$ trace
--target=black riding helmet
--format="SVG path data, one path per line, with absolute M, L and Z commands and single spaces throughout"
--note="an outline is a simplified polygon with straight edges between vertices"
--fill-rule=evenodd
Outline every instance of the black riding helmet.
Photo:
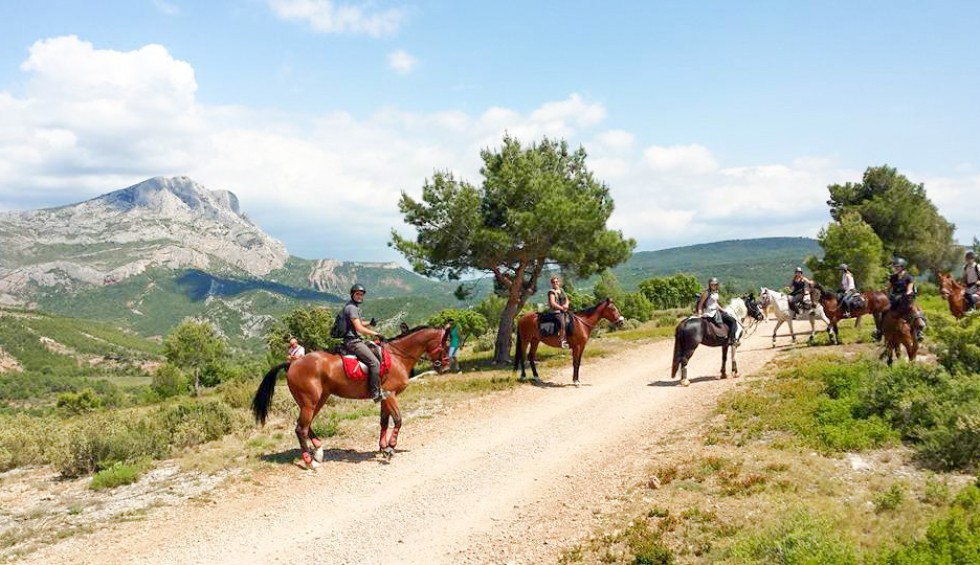
M 355 283 L 350 289 L 350 295 L 352 299 L 356 291 L 357 292 L 362 292 L 366 294 L 366 290 L 364 286 L 358 283 Z
M 975 258 L 975 254 L 974 251 L 970 250 L 968 250 L 965 254 L 965 258 L 968 259 L 970 259 Z

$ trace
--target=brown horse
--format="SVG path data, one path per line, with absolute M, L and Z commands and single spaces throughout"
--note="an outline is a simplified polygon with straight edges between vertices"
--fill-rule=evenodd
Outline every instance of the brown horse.
M 573 362 L 573 385 L 580 386 L 579 369 L 583 352 L 592 330 L 601 318 L 613 324 L 620 324 L 624 319 L 611 299 L 606 298 L 594 306 L 574 313 L 572 317 L 573 330 L 567 335 L 567 341 L 572 352 Z M 535 312 L 524 314 L 518 321 L 516 352 L 514 360 L 514 372 L 520 367 L 521 372 L 520 381 L 526 380 L 525 365 L 525 356 L 530 364 L 534 382 L 540 382 L 535 363 L 536 352 L 540 342 L 559 349 L 561 345 L 558 335 L 542 336 L 539 330 L 539 314 Z
M 252 408 L 257 422 L 265 424 L 280 370 L 287 369 L 287 385 L 300 410 L 295 430 L 305 465 L 309 468 L 316 468 L 323 457 L 322 442 L 311 430 L 311 424 L 326 401 L 332 395 L 350 399 L 370 399 L 367 380 L 350 380 L 345 373 L 341 355 L 319 351 L 308 354 L 296 361 L 275 366 L 265 375 L 253 399 Z M 382 380 L 382 389 L 390 392 L 389 397 L 381 402 L 381 430 L 379 448 L 388 459 L 393 454 L 402 420 L 396 396 L 407 387 L 410 373 L 422 355 L 426 355 L 440 374 L 448 370 L 449 362 L 446 344 L 447 337 L 443 328 L 420 327 L 408 331 L 388 341 L 385 346 L 391 354 L 392 365 Z M 388 425 L 390 418 L 394 418 L 394 428 L 388 437 Z M 314 455 L 310 456 L 311 447 L 315 448 Z
M 910 361 L 915 361 L 919 342 L 913 336 L 912 328 L 907 319 L 911 313 L 911 309 L 908 303 L 901 303 L 897 309 L 889 309 L 882 317 L 882 333 L 884 341 L 885 350 L 879 358 L 887 358 L 888 365 L 892 364 L 894 358 L 899 356 L 899 347 L 903 346 Z
M 874 338 L 880 339 L 882 330 L 881 326 L 883 314 L 889 310 L 889 302 L 887 294 L 881 291 L 869 291 L 859 294 L 863 299 L 863 306 L 857 309 L 851 308 L 847 314 L 856 319 L 855 327 L 859 327 L 862 316 L 870 314 L 873 318 L 875 325 Z M 838 322 L 845 318 L 845 313 L 839 304 L 837 294 L 826 290 L 818 283 L 814 285 L 820 291 L 818 299 L 829 321 L 828 334 L 832 342 L 836 344 L 840 344 Z
M 954 279 L 951 274 L 939 272 L 938 277 L 940 288 L 940 294 L 948 303 L 951 314 L 957 319 L 963 318 L 967 310 L 967 304 L 965 294 L 966 287 L 962 284 Z

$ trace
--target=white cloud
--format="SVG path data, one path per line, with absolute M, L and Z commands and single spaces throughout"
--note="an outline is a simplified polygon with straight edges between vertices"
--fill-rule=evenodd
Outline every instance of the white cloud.
M 718 165 L 711 153 L 706 147 L 695 144 L 690 145 L 652 146 L 644 150 L 644 159 L 647 165 L 654 171 L 681 174 L 704 174 L 715 170 Z
M 340 5 L 331 0 L 267 0 L 268 5 L 278 17 L 284 20 L 297 20 L 307 23 L 314 32 L 330 34 L 363 34 L 376 37 L 389 36 L 396 33 L 405 19 L 405 12 L 399 9 L 371 10 L 372 2 Z
M 404 50 L 396 50 L 388 54 L 388 63 L 390 68 L 399 74 L 408 74 L 413 70 L 417 64 L 417 60 Z
M 389 106 L 363 118 L 339 110 L 310 117 L 237 106 L 210 106 L 197 101 L 194 69 L 157 44 L 126 52 L 101 49 L 71 36 L 38 41 L 21 67 L 26 74 L 23 93 L 0 92 L 0 208 L 20 209 L 73 203 L 159 175 L 187 175 L 212 189 L 230 189 L 239 196 L 243 210 L 269 233 L 284 240 L 291 251 L 306 257 L 338 257 L 348 259 L 397 259 L 397 254 L 385 246 L 391 227 L 407 233 L 396 205 L 402 190 L 417 196 L 425 179 L 436 170 L 448 170 L 478 185 L 481 149 L 498 147 L 505 132 L 528 144 L 548 135 L 565 137 L 573 146 L 589 142 L 589 167 L 609 186 L 617 207 L 609 223 L 639 241 L 639 250 L 700 242 L 779 235 L 812 236 L 830 220 L 825 203 L 828 184 L 861 179 L 861 171 L 843 169 L 833 157 L 803 156 L 790 162 L 721 166 L 703 145 L 638 147 L 633 132 L 603 128 L 606 108 L 575 93 L 525 112 L 494 106 L 474 114 L 452 109 L 423 114 Z M 936 177 L 909 175 L 923 182 L 940 211 L 959 226 L 962 241 L 977 233 L 978 203 L 980 176 Z
M 158 11 L 166 15 L 178 15 L 180 12 L 180 8 L 175 4 L 166 0 L 153 0 L 153 4 Z

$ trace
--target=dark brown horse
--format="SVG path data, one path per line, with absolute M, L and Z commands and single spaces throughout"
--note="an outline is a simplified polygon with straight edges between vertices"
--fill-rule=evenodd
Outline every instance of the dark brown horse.
M 883 314 L 889 310 L 889 302 L 887 294 L 881 291 L 869 291 L 859 294 L 863 299 L 863 305 L 859 308 L 851 308 L 846 316 L 844 311 L 840 306 L 837 294 L 826 290 L 818 283 L 814 285 L 819 291 L 819 301 L 829 321 L 828 328 L 828 334 L 832 342 L 836 344 L 840 344 L 838 322 L 846 317 L 851 317 L 856 319 L 855 327 L 859 327 L 862 316 L 870 314 L 873 318 L 875 324 L 874 339 L 880 339 L 882 330 L 881 326 Z
M 611 299 L 607 298 L 592 307 L 575 312 L 572 316 L 572 331 L 567 334 L 567 341 L 572 352 L 573 364 L 573 385 L 580 386 L 579 369 L 583 352 L 593 329 L 600 319 L 604 319 L 614 324 L 620 324 L 624 319 Z M 525 355 L 529 363 L 535 382 L 540 382 L 535 363 L 536 352 L 540 342 L 559 349 L 561 345 L 558 335 L 542 336 L 539 330 L 539 314 L 535 312 L 524 314 L 518 321 L 516 350 L 514 361 L 514 370 L 521 369 L 520 381 L 526 380 L 525 365 Z
M 681 372 L 681 385 L 687 387 L 690 383 L 687 373 L 687 365 L 699 345 L 722 348 L 721 379 L 727 378 L 726 365 L 729 348 L 731 348 L 732 374 L 735 379 L 739 376 L 736 358 L 736 351 L 740 341 L 745 332 L 745 325 L 751 317 L 757 323 L 765 319 L 765 315 L 753 294 L 733 299 L 725 309 L 737 322 L 734 344 L 729 344 L 727 325 L 722 335 L 712 331 L 713 324 L 706 318 L 694 314 L 680 321 L 675 329 L 674 345 L 671 378 L 675 378 L 679 368 Z
M 941 295 L 948 303 L 951 314 L 957 319 L 962 319 L 967 310 L 967 304 L 965 294 L 965 286 L 957 281 L 948 273 L 939 272 L 938 277 Z
M 907 319 L 911 314 L 912 310 L 908 303 L 903 301 L 898 307 L 889 310 L 882 316 L 882 333 L 885 349 L 880 358 L 887 358 L 888 365 L 892 364 L 894 358 L 899 356 L 899 348 L 903 346 L 910 361 L 914 361 L 917 353 L 918 343 L 913 334 L 912 328 Z
M 350 399 L 370 399 L 367 380 L 351 380 L 346 376 L 341 355 L 320 351 L 306 355 L 295 362 L 278 364 L 264 376 L 253 400 L 252 407 L 257 422 L 265 424 L 280 370 L 287 369 L 287 385 L 300 410 L 295 430 L 300 446 L 303 461 L 308 468 L 315 468 L 322 459 L 322 443 L 311 430 L 311 424 L 326 401 L 332 395 Z M 390 458 L 396 445 L 402 420 L 396 396 L 408 386 L 410 372 L 424 353 L 439 373 L 445 372 L 449 366 L 444 328 L 421 327 L 410 330 L 388 341 L 385 345 L 391 354 L 392 365 L 382 380 L 381 387 L 391 395 L 381 402 L 381 430 L 379 449 Z M 393 417 L 394 428 L 388 437 L 388 423 Z M 311 447 L 315 450 L 311 457 Z

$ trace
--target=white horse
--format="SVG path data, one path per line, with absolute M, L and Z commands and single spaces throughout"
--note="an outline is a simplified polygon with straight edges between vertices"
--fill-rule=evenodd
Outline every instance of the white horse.
M 779 328 L 784 322 L 788 324 L 790 330 L 792 342 L 796 342 L 792 321 L 796 319 L 808 319 L 811 326 L 809 341 L 813 341 L 815 334 L 815 320 L 820 319 L 827 325 L 829 333 L 829 320 L 825 314 L 821 305 L 812 300 L 805 300 L 800 306 L 800 312 L 796 314 L 790 309 L 787 295 L 763 286 L 760 291 L 760 305 L 764 307 L 771 305 L 777 320 L 773 333 L 773 347 L 775 347 L 776 335 Z

